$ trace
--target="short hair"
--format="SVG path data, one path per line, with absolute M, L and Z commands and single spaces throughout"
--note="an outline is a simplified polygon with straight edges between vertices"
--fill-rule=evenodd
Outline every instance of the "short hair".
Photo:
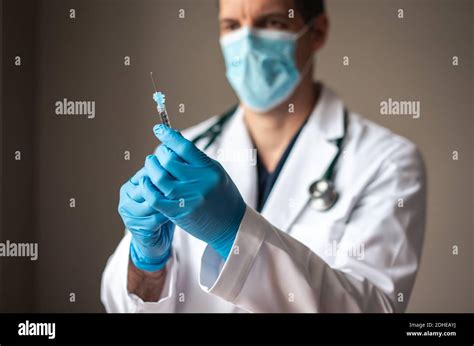
M 305 22 L 309 22 L 314 19 L 319 15 L 325 12 L 325 0 L 294 0 L 296 9 L 300 14 Z
M 295 8 L 300 14 L 303 18 L 304 22 L 307 23 L 314 19 L 319 15 L 325 12 L 325 0 L 294 0 L 295 4 Z M 219 8 L 219 0 L 216 0 L 217 8 Z

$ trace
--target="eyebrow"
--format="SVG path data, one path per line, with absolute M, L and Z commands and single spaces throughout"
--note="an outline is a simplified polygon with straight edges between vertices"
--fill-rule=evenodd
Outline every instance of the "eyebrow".
M 277 17 L 285 19 L 289 19 L 286 12 L 284 11 L 277 11 L 279 12 L 274 11 L 272 12 L 265 13 L 256 18 L 256 21 L 261 21 L 268 18 L 273 17 Z M 237 18 L 227 17 L 223 17 L 219 18 L 219 21 L 222 22 L 238 21 L 238 19 Z

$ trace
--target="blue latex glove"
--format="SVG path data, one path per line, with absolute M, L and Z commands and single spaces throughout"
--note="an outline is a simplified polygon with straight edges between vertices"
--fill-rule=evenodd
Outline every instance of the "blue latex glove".
M 131 232 L 132 236 L 130 251 L 130 256 L 135 266 L 140 269 L 146 271 L 156 271 L 162 269 L 166 264 L 171 252 L 171 245 L 175 226 L 163 215 L 155 209 L 150 207 L 144 197 L 143 190 L 143 185 L 145 177 L 145 171 L 143 167 L 142 169 L 120 188 L 120 199 L 118 209 L 120 215 L 127 229 Z
M 163 125 L 156 125 L 154 129 L 155 134 L 162 143 L 159 147 L 155 155 L 148 156 L 145 162 L 146 176 L 144 182 L 144 197 L 151 206 L 162 213 L 174 223 L 192 235 L 206 242 L 225 259 L 229 254 L 245 211 L 245 204 L 237 188 L 222 166 L 217 162 L 206 155 L 178 132 Z

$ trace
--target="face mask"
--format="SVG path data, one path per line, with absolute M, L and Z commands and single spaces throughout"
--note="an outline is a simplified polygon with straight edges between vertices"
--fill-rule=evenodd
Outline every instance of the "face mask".
M 274 108 L 282 103 L 290 97 L 311 65 L 312 59 L 309 59 L 301 75 L 296 64 L 296 45 L 299 38 L 307 32 L 310 23 L 298 33 L 274 30 L 256 29 L 245 27 L 222 37 L 220 41 L 226 66 L 228 80 L 242 102 L 254 111 L 265 112 Z

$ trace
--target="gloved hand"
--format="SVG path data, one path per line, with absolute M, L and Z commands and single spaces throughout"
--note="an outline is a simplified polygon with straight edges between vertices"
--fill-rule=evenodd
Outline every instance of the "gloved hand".
M 163 215 L 155 209 L 150 207 L 146 201 L 143 194 L 143 184 L 145 177 L 145 171 L 143 167 L 127 182 L 120 188 L 120 199 L 118 209 L 120 215 L 127 229 L 131 232 L 132 236 L 130 251 L 130 256 L 135 266 L 140 269 L 146 271 L 156 271 L 162 269 L 166 264 L 171 252 L 171 247 L 175 226 Z
M 237 188 L 222 166 L 216 161 L 210 158 L 182 136 L 179 132 L 162 125 L 156 125 L 154 129 L 155 134 L 162 143 L 159 147 L 155 155 L 148 156 L 145 162 L 144 196 L 147 202 L 154 208 L 162 213 L 171 221 L 192 235 L 206 242 L 225 259 L 227 259 L 245 211 L 245 204 Z

